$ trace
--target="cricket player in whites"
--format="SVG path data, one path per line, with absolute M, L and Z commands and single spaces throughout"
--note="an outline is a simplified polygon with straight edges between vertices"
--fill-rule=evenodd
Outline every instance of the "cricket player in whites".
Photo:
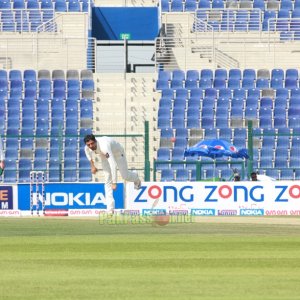
M 107 211 L 112 214 L 114 210 L 115 201 L 113 197 L 113 192 L 117 187 L 117 167 L 120 172 L 122 177 L 124 181 L 134 182 L 135 189 L 139 189 L 141 186 L 141 181 L 138 176 L 136 172 L 129 171 L 128 168 L 126 156 L 123 148 L 121 144 L 109 137 L 96 137 L 92 134 L 85 136 L 84 140 L 85 146 L 85 153 L 87 158 L 90 162 L 92 174 L 95 174 L 98 170 L 93 159 L 93 155 L 97 156 L 101 158 L 102 166 L 104 172 L 105 182 L 105 195 L 107 206 Z

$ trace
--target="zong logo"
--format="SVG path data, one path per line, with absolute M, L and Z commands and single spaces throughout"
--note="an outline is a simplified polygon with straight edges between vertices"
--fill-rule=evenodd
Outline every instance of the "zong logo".
M 163 202 L 176 202 L 179 200 L 185 202 L 193 202 L 194 200 L 193 187 L 191 186 L 182 186 L 184 187 L 178 189 L 177 187 L 173 186 L 165 186 L 161 187 L 157 185 L 153 185 L 149 186 L 142 186 L 139 193 L 135 199 L 134 202 L 143 203 L 148 202 L 148 200 L 153 200 L 162 199 Z

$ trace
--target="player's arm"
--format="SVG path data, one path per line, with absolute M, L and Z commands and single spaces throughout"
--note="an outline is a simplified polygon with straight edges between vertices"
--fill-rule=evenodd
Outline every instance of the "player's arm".
M 96 167 L 91 155 L 91 153 L 88 148 L 89 147 L 86 147 L 84 148 L 87 159 L 90 161 L 91 171 L 92 174 L 94 174 L 99 170 Z
M 93 160 L 90 160 L 91 169 L 91 173 L 94 174 L 98 171 L 98 170 L 95 165 Z
M 112 181 L 111 188 L 114 190 L 116 190 L 117 186 L 117 165 L 114 158 L 110 144 L 106 144 L 104 148 L 105 152 L 105 154 L 104 154 L 110 166 L 111 171 Z

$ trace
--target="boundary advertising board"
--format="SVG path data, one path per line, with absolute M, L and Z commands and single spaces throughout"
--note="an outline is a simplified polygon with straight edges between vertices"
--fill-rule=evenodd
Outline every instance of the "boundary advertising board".
M 104 184 L 100 183 L 48 183 L 44 185 L 45 195 L 45 209 L 46 215 L 53 216 L 64 216 L 73 215 L 77 216 L 86 215 L 88 216 L 93 215 L 98 215 L 100 210 L 106 210 L 106 205 L 104 193 Z M 30 214 L 30 184 L 18 184 L 18 191 L 19 196 L 18 203 L 18 209 L 22 210 L 22 215 Z M 115 204 L 117 209 L 123 208 L 123 184 L 119 183 L 115 192 L 114 190 L 114 195 L 116 202 Z M 40 203 L 42 200 L 42 194 L 33 193 L 34 203 L 38 197 Z
M 230 215 L 251 216 L 274 215 L 300 215 L 300 182 L 292 181 L 271 181 L 269 182 L 177 182 L 166 182 L 162 183 L 154 182 L 143 183 L 141 189 L 137 191 L 130 185 L 127 186 L 126 203 L 126 209 L 137 210 L 148 213 L 163 214 L 175 211 L 187 211 L 192 214 L 201 216 Z
M 158 214 L 191 214 L 197 216 L 219 216 L 234 215 L 245 216 L 300 215 L 300 181 L 274 181 L 272 182 L 166 182 L 162 183 L 154 182 L 143 183 L 140 190 L 135 190 L 132 182 L 125 185 L 119 183 L 114 195 L 116 202 L 116 209 L 122 211 L 132 211 L 141 213 L 145 215 Z M 96 216 L 106 208 L 103 183 L 46 183 L 45 188 L 45 207 L 48 215 L 63 216 Z M 8 185 L 2 184 L 0 188 L 0 216 L 13 216 L 30 215 L 30 184 Z M 41 194 L 34 196 L 41 200 Z M 124 205 L 124 195 L 126 195 L 126 201 Z

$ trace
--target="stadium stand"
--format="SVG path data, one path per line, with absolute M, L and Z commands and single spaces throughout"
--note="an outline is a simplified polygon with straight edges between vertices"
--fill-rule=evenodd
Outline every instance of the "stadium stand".
M 1 71 L 2 87 L 6 92 L 2 102 L 7 112 L 7 120 L 3 125 L 3 131 L 6 136 L 4 144 L 6 159 L 15 161 L 16 174 L 12 176 L 11 172 L 4 176 L 4 182 L 16 181 L 28 183 L 30 170 L 48 170 L 48 165 L 51 171 L 49 180 L 53 180 L 58 177 L 51 174 L 60 174 L 61 169 L 64 181 L 91 180 L 91 176 L 79 176 L 78 166 L 74 162 L 78 161 L 77 154 L 80 150 L 79 136 L 81 128 L 81 121 L 88 119 L 93 120 L 93 114 L 94 84 L 89 74 L 88 79 L 79 79 L 79 71 L 75 70 L 52 70 L 27 70 L 19 70 Z M 72 128 L 75 137 L 60 138 L 59 136 L 66 136 L 67 131 Z M 57 159 L 62 155 L 62 150 L 65 154 L 62 159 L 63 164 L 57 163 Z M 77 94 L 70 95 L 70 90 L 78 90 Z M 91 72 L 82 70 L 83 77 Z M 92 127 L 83 129 L 90 131 Z M 53 155 L 55 149 L 57 149 L 57 154 Z M 55 136 L 52 134 L 56 128 Z M 89 91 L 88 95 L 83 91 Z M 84 93 L 85 98 L 81 98 Z M 57 136 L 56 142 L 53 141 Z M 69 153 L 71 147 L 72 153 Z M 88 125 L 92 126 L 92 122 Z
M 245 126 L 247 120 L 252 119 L 258 122 L 260 133 L 254 131 L 260 142 L 253 155 L 257 158 L 256 166 L 263 174 L 272 175 L 277 179 L 294 179 L 295 168 L 299 167 L 299 156 L 294 149 L 300 149 L 297 145 L 299 138 L 290 135 L 299 128 L 299 122 L 294 121 L 299 115 L 298 71 L 294 69 L 271 69 L 246 70 L 232 69 L 227 71 L 223 69 L 209 70 L 205 69 L 197 72 L 187 71 L 185 76 L 177 70 L 175 74 L 180 74 L 183 86 L 189 75 L 189 81 L 194 81 L 195 88 L 189 91 L 180 102 L 182 106 L 179 111 L 176 105 L 178 101 L 173 92 L 169 93 L 170 88 L 159 91 L 160 95 L 169 95 L 161 98 L 161 103 L 167 99 L 169 104 L 165 110 L 160 110 L 158 116 L 158 123 L 167 116 L 167 121 L 161 131 L 161 139 L 169 139 L 173 137 L 173 129 L 184 128 L 187 134 L 184 139 L 180 139 L 168 148 L 163 149 L 168 157 L 159 156 L 158 159 L 170 161 L 169 150 L 174 154 L 171 159 L 186 161 L 190 159 L 183 159 L 183 153 L 187 144 L 192 145 L 196 142 L 192 134 L 192 129 L 198 128 L 203 130 L 205 139 L 218 138 L 227 139 L 239 148 L 247 148 L 247 128 L 239 128 L 229 127 L 234 117 L 240 119 Z M 195 179 L 191 172 L 191 168 L 184 165 L 180 166 L 170 164 L 159 164 L 161 171 L 170 169 L 177 170 L 175 174 L 165 171 L 163 181 L 169 178 L 178 179 L 175 175 L 179 172 L 178 180 L 193 180 Z M 240 81 L 250 80 L 254 84 L 246 85 L 242 88 L 228 87 L 230 79 L 234 78 Z M 216 173 L 227 180 L 232 174 L 227 165 L 217 166 Z M 208 179 L 212 171 L 212 165 L 203 166 L 204 177 Z M 272 80 L 279 80 L 281 84 L 271 85 L 272 93 L 263 90 L 270 87 Z M 205 87 L 200 83 L 203 78 L 209 78 L 210 84 Z M 201 86 L 204 91 L 197 94 L 195 101 L 193 94 Z M 269 93 L 272 97 L 264 97 L 262 92 Z M 293 80 L 296 84 L 290 84 L 289 80 Z M 178 113 L 182 117 L 178 122 Z M 169 81 L 171 77 L 164 77 Z M 161 78 L 167 74 L 164 72 Z M 194 104 L 196 108 L 192 108 Z

